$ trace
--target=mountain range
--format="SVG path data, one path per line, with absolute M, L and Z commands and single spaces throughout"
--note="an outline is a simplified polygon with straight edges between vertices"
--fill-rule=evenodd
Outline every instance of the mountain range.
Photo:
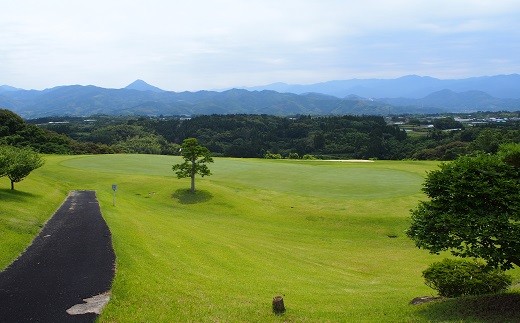
M 0 86 L 0 107 L 9 109 L 25 118 L 65 115 L 76 116 L 88 116 L 96 114 L 119 115 L 181 115 L 220 114 L 323 115 L 337 114 L 380 115 L 412 113 L 417 114 L 452 112 L 490 111 L 505 110 L 520 110 L 520 75 L 513 74 L 455 80 L 441 80 L 429 77 L 407 76 L 395 79 L 377 79 L 333 81 L 308 85 L 291 85 L 279 83 L 259 87 L 213 91 L 179 92 L 166 91 L 140 80 L 136 81 L 121 89 L 111 89 L 92 86 L 71 85 L 55 87 L 41 91 L 20 89 L 5 85 Z
M 305 85 L 279 83 L 275 83 L 268 85 L 244 88 L 248 90 L 271 90 L 279 92 L 288 92 L 298 94 L 312 92 L 321 93 L 343 98 L 349 95 L 355 95 L 370 98 L 410 98 L 417 99 L 422 98 L 432 93 L 444 90 L 451 90 L 455 92 L 480 91 L 485 92 L 492 96 L 499 98 L 511 98 L 520 99 L 520 74 L 511 74 L 509 75 L 502 75 L 475 77 L 462 79 L 441 79 L 425 76 L 409 75 L 394 79 L 356 79 L 332 81 Z

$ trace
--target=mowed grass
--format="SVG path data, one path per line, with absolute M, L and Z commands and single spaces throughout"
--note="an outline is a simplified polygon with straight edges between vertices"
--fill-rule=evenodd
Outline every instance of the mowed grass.
M 141 321 L 248 322 L 284 321 L 307 322 L 342 321 L 433 321 L 440 315 L 434 304 L 419 307 L 407 305 L 413 297 L 434 294 L 422 281 L 421 272 L 432 262 L 442 258 L 415 248 L 403 232 L 409 224 L 409 209 L 424 197 L 420 190 L 426 171 L 437 168 L 434 162 L 402 162 L 348 163 L 312 161 L 266 160 L 217 158 L 210 167 L 215 175 L 197 179 L 198 192 L 194 196 L 188 193 L 189 179 L 177 180 L 171 170 L 171 165 L 180 161 L 179 157 L 139 155 L 102 155 L 98 156 L 47 156 L 47 164 L 17 186 L 18 192 L 0 190 L 2 202 L 0 229 L 1 260 L 4 267 L 26 246 L 42 224 L 60 204 L 70 189 L 95 189 L 100 202 L 103 214 L 111 229 L 117 258 L 117 269 L 110 302 L 101 315 L 100 321 L 115 322 Z M 288 310 L 282 317 L 271 313 L 271 301 L 275 295 L 283 295 Z M 114 207 L 111 184 L 119 184 Z M 465 318 L 456 313 L 450 317 L 442 316 L 444 320 Z

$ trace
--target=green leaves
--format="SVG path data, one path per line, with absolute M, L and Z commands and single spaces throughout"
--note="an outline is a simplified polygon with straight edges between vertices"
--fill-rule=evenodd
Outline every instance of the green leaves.
M 0 147 L 0 177 L 7 176 L 11 182 L 11 189 L 14 189 L 14 183 L 19 182 L 29 175 L 34 170 L 44 165 L 44 161 L 39 154 L 27 148 L 22 149 L 10 146 Z
M 520 250 L 520 169 L 504 162 L 501 156 L 482 154 L 474 157 L 464 156 L 450 163 L 441 164 L 440 169 L 428 173 L 423 190 L 431 200 L 422 202 L 411 212 L 412 223 L 406 234 L 415 242 L 417 247 L 427 249 L 433 253 L 449 250 L 455 255 L 465 257 L 478 257 L 486 260 L 494 268 L 511 268 L 513 263 L 520 266 L 518 258 Z
M 439 295 L 447 297 L 457 297 L 467 295 L 479 295 L 499 292 L 506 289 L 511 283 L 511 278 L 502 271 L 495 269 L 490 269 L 484 264 L 480 262 L 457 259 L 444 259 L 443 261 L 434 263 L 427 268 L 423 273 L 426 285 L 438 291 Z
M 518 168 L 520 167 L 520 144 L 516 144 L 510 143 L 509 144 L 505 144 L 500 146 L 499 148 L 499 152 L 498 152 L 501 157 L 506 163 Z
M 195 175 L 198 174 L 203 177 L 211 175 L 211 171 L 206 164 L 213 162 L 210 152 L 206 147 L 199 145 L 197 139 L 193 138 L 188 138 L 183 141 L 180 151 L 183 158 L 184 162 L 180 164 L 173 165 L 172 169 L 176 174 L 179 179 L 182 178 L 190 177 L 192 181 L 191 190 L 193 193 L 195 190 Z

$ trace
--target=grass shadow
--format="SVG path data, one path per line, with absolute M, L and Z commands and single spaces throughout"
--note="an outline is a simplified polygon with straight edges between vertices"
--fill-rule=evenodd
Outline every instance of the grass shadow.
M 463 321 L 486 322 L 516 322 L 520 321 L 520 293 L 505 293 L 503 294 L 491 295 L 467 297 L 452 299 L 421 305 L 417 313 L 425 318 L 429 321 Z
M 172 198 L 174 198 L 178 200 L 181 204 L 194 204 L 206 202 L 210 200 L 213 196 L 211 193 L 203 190 L 198 190 L 193 193 L 192 194 L 190 190 L 183 189 L 179 189 L 172 194 Z
M 30 193 L 16 190 L 6 189 L 0 189 L 0 200 L 5 201 L 24 201 L 37 196 L 37 195 Z

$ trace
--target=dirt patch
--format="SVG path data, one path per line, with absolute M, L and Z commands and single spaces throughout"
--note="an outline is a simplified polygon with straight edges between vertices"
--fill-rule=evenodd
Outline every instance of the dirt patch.
M 421 297 L 417 297 L 413 299 L 410 301 L 410 305 L 418 305 L 431 302 L 442 300 L 444 299 L 444 297 L 436 296 L 423 296 Z

